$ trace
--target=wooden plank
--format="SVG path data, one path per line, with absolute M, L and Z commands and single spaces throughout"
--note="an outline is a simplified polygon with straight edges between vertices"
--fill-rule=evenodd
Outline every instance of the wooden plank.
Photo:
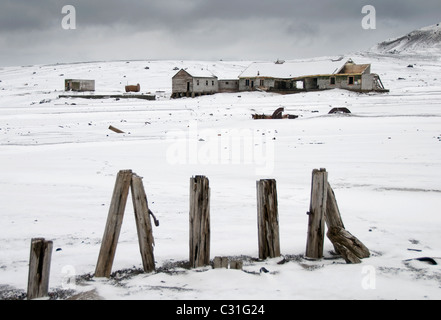
M 111 130 L 115 132 L 116 133 L 123 133 L 125 132 L 111 125 L 109 126 L 109 130 Z
M 328 186 L 326 169 L 314 169 L 312 175 L 310 209 L 308 213 L 309 217 L 308 222 L 307 243 L 305 257 L 312 259 L 320 259 L 323 257 L 323 253 L 325 229 L 325 214 L 327 202 L 327 186 Z
M 152 226 L 150 218 L 148 204 L 146 195 L 142 180 L 142 178 L 133 173 L 132 177 L 131 190 L 138 236 L 139 243 L 143 266 L 145 272 L 151 272 L 155 270 L 154 249 L 154 240 L 152 230 Z
M 189 258 L 191 267 L 194 268 L 209 265 L 210 261 L 210 195 L 209 180 L 204 176 L 191 177 L 190 184 L 190 212 L 189 217 L 190 233 L 190 242 L 189 247 L 190 251 Z
M 35 238 L 31 240 L 31 244 L 29 268 L 28 280 L 27 297 L 28 300 L 46 297 L 48 296 L 50 267 L 53 244 L 53 241 L 47 241 L 43 238 Z
M 262 259 L 272 258 L 280 256 L 279 224 L 278 217 L 278 206 L 276 180 L 272 179 L 262 180 L 256 182 L 257 190 L 257 202 L 258 224 L 258 236 L 259 258 Z
M 99 255 L 95 272 L 95 277 L 108 277 L 110 276 L 117 245 L 122 223 L 132 177 L 132 170 L 121 170 L 118 174 L 115 184 L 105 229 L 102 241 Z

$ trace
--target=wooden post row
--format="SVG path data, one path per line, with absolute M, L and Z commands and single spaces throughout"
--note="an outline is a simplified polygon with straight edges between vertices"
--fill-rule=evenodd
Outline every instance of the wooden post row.
M 46 297 L 48 296 L 49 286 L 49 281 L 51 257 L 53 245 L 53 241 L 47 241 L 43 238 L 35 238 L 31 240 L 30 258 L 28 279 L 27 298 L 28 300 Z
M 258 237 L 259 259 L 263 259 L 272 258 L 280 256 L 279 224 L 278 217 L 278 205 L 276 184 L 276 180 L 272 179 L 262 180 L 256 182 L 257 190 L 257 202 L 258 224 Z
M 150 272 L 155 269 L 154 263 L 153 248 L 154 243 L 147 201 L 142 181 L 142 178 L 132 173 L 132 170 L 121 170 L 118 174 L 116 180 L 105 229 L 95 272 L 95 277 L 108 277 L 110 276 L 122 223 L 127 200 L 130 187 L 131 187 L 134 210 L 141 255 L 143 263 L 144 271 Z
M 189 224 L 190 232 L 189 254 L 190 266 L 193 268 L 209 265 L 210 261 L 210 195 L 209 180 L 204 176 L 198 176 L 190 178 L 190 205 Z

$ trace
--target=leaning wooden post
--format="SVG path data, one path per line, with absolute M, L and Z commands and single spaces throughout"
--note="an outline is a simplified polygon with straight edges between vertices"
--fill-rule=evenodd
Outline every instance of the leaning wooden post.
M 102 241 L 99 255 L 95 272 L 95 277 L 108 277 L 110 276 L 115 254 L 122 223 L 132 177 L 132 170 L 121 170 L 118 174 L 116 180 L 105 229 Z
M 209 265 L 210 261 L 210 191 L 208 178 L 201 176 L 191 177 L 190 184 L 190 213 L 189 217 L 190 229 L 190 266 L 193 268 Z
M 144 270 L 146 272 L 151 272 L 155 270 L 155 264 L 153 251 L 154 241 L 147 199 L 143 185 L 142 178 L 133 173 L 132 179 L 131 190 L 138 236 L 140 249 Z
M 28 279 L 27 298 L 29 300 L 39 298 L 47 297 L 49 288 L 49 280 L 51 257 L 53 245 L 53 241 L 47 241 L 42 238 L 33 238 L 31 242 L 30 258 Z
M 278 215 L 278 206 L 277 197 L 276 180 L 270 179 L 266 180 L 261 180 L 256 182 L 257 190 L 257 202 L 258 224 L 258 235 L 259 257 L 261 259 L 273 258 L 280 256 L 279 226 Z
M 326 212 L 325 217 L 326 223 L 328 230 L 334 227 L 342 228 L 344 229 L 345 228 L 342 220 L 334 192 L 331 186 L 328 181 L 327 193 Z M 337 246 L 333 243 L 335 252 L 338 254 L 340 253 L 340 246 Z
M 333 244 L 338 250 L 347 263 L 359 263 L 362 261 L 359 259 L 367 258 L 370 256 L 370 252 L 368 248 L 359 240 L 349 232 L 343 228 L 339 227 L 332 227 L 328 230 L 327 235 Z
M 323 257 L 323 253 L 325 230 L 325 214 L 327 202 L 327 186 L 328 186 L 326 169 L 314 169 L 312 175 L 312 182 L 311 191 L 310 208 L 308 213 L 309 217 L 308 226 L 306 251 L 305 257 L 313 259 L 320 259 Z
M 326 215 L 326 222 L 328 229 L 327 236 L 333 244 L 335 251 L 343 257 L 347 263 L 360 263 L 361 259 L 369 257 L 370 255 L 369 249 L 358 239 L 345 229 L 340 213 L 335 195 L 329 183 L 328 182 Z

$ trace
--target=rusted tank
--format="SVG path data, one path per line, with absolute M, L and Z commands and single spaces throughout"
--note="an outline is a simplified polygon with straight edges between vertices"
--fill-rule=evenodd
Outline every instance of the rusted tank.
M 140 92 L 140 85 L 139 83 L 136 85 L 129 85 L 125 86 L 125 91 L 128 92 Z

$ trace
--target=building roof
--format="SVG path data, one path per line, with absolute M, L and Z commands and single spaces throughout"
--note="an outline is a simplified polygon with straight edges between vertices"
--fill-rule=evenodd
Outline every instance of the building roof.
M 305 61 L 287 62 L 280 64 L 266 62 L 262 63 L 257 62 L 250 65 L 239 77 L 240 78 L 265 77 L 286 79 L 303 77 L 306 76 L 312 76 L 336 74 L 343 68 L 346 62 L 342 61 L 328 60 L 317 60 L 313 61 Z
M 194 68 L 190 67 L 189 68 L 181 69 L 178 73 L 183 70 L 195 78 L 218 78 L 213 73 L 206 69 L 202 68 L 192 67 Z

